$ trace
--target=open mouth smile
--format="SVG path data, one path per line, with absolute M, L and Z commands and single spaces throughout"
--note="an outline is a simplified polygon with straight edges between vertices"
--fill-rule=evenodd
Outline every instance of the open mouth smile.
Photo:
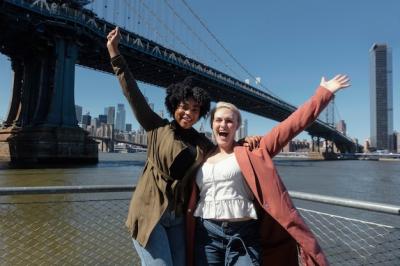
M 222 137 L 227 137 L 229 134 L 230 133 L 224 132 L 218 132 L 218 135 Z

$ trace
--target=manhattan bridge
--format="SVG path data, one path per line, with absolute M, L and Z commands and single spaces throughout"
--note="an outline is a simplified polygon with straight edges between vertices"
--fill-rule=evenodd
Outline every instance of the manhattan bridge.
M 185 0 L 154 0 L 150 1 L 138 0 L 123 0 L 119 1 L 103 0 L 80 1 L 22 0 L 0 0 L 0 52 L 10 58 L 13 75 L 12 92 L 7 116 L 0 131 L 0 160 L 9 160 L 17 162 L 32 161 L 97 161 L 97 143 L 82 129 L 78 127 L 75 111 L 74 82 L 76 65 L 107 73 L 113 73 L 105 45 L 106 34 L 117 25 L 121 28 L 120 48 L 137 80 L 163 88 L 190 75 L 194 76 L 201 86 L 209 92 L 213 101 L 227 101 L 237 105 L 242 110 L 277 121 L 281 121 L 288 117 L 296 108 L 275 95 L 244 67 L 209 29 L 206 24 Z M 306 129 L 314 141 L 318 143 L 321 138 L 334 144 L 340 152 L 355 152 L 361 147 L 351 139 L 338 131 L 331 124 L 319 119 Z M 204 41 L 204 33 L 213 39 L 215 44 Z M 197 27 L 188 23 L 188 16 L 198 22 Z M 256 85 L 250 85 L 249 79 Z

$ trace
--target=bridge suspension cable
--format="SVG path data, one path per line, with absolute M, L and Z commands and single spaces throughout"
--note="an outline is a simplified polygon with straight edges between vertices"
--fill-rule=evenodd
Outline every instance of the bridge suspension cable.
M 153 32 L 155 38 L 160 38 L 167 46 L 179 51 L 182 50 L 174 46 L 175 42 L 184 49 L 181 52 L 187 56 L 192 57 L 201 62 L 203 61 L 199 55 L 199 50 L 195 49 L 180 37 L 181 35 L 179 34 L 161 18 L 162 12 L 155 12 L 147 1 L 137 0 L 136 4 L 129 0 L 124 0 L 124 6 L 119 5 L 120 1 L 112 1 L 112 19 L 115 24 L 119 24 L 118 20 L 122 22 L 125 27 L 128 20 L 128 31 L 129 29 L 129 23 L 135 24 L 129 13 L 134 13 L 137 18 L 137 28 L 131 31 L 139 33 L 146 29 L 140 24 L 145 24 L 149 31 L 147 37 Z M 170 0 L 163 0 L 166 6 L 174 17 L 180 22 L 178 23 L 172 23 L 173 27 L 183 25 L 188 32 L 196 38 L 197 42 L 201 44 L 212 56 L 212 60 L 218 61 L 231 75 L 243 81 L 242 76 L 213 49 L 204 40 L 172 5 Z M 205 31 L 239 68 L 262 88 L 270 94 L 279 98 L 274 92 L 269 89 L 244 66 L 223 44 L 209 28 L 204 21 L 189 5 L 186 0 L 181 0 L 185 9 L 197 20 Z M 109 9 L 109 0 L 103 0 L 103 12 L 105 20 L 107 16 L 107 9 Z M 166 30 L 163 35 L 157 28 L 156 23 L 161 26 Z M 155 18 L 151 20 L 150 16 Z M 160 7 L 159 4 L 154 6 Z M 125 9 L 121 12 L 121 8 Z M 122 12 L 123 18 L 120 15 Z
M 164 0 L 165 3 L 169 9 L 170 9 L 174 16 L 176 16 L 191 33 L 195 36 L 197 40 L 201 42 L 212 55 L 222 63 L 225 67 L 231 71 L 234 75 L 235 76 L 239 78 L 241 76 L 231 68 L 221 57 L 217 55 L 215 51 L 211 49 L 207 43 L 196 33 L 193 29 L 182 17 L 170 3 L 169 0 Z
M 218 44 L 239 67 L 248 75 L 254 80 L 258 80 L 255 76 L 246 69 L 236 58 L 222 43 L 211 31 L 197 13 L 194 12 L 194 11 L 189 5 L 186 0 L 181 0 L 182 2 L 189 11 L 199 22 L 204 28 Z M 259 81 L 260 86 L 274 96 L 279 98 L 277 95 L 266 87 L 260 82 Z
M 140 10 L 141 5 L 138 6 L 138 10 L 135 9 L 128 1 L 124 0 L 125 3 L 130 10 L 134 12 L 138 19 L 137 26 L 138 24 L 138 29 L 132 29 L 136 32 L 138 32 L 141 24 L 146 24 L 149 30 L 153 31 L 159 38 L 164 40 L 167 45 L 171 45 L 172 47 L 172 44 L 166 36 L 160 33 L 160 31 L 158 31 L 156 27 L 153 26 L 150 22 L 145 19 Z M 139 1 L 143 4 L 142 0 Z
M 177 41 L 187 52 L 182 52 L 185 54 L 195 58 L 202 63 L 203 59 L 199 55 L 200 50 L 191 48 L 194 47 L 180 37 L 184 34 L 178 34 L 174 28 L 175 25 L 182 25 L 196 38 L 197 42 L 201 44 L 212 55 L 212 59 L 218 61 L 231 75 L 242 79 L 238 73 L 209 46 L 179 13 L 170 2 L 164 2 L 172 15 L 179 20 L 179 23 L 172 23 L 171 27 L 165 19 L 160 18 L 163 12 L 156 12 L 150 4 L 141 0 L 137 0 L 136 4 L 131 1 L 124 0 L 124 5 L 122 6 L 114 2 L 109 3 L 109 0 L 103 0 L 102 10 L 103 8 L 103 18 L 106 19 L 111 15 L 111 19 L 113 23 L 118 24 L 123 21 L 123 25 L 127 26 L 127 29 L 142 34 L 144 29 L 143 25 L 145 24 L 149 31 L 145 36 L 150 37 L 151 33 L 153 33 L 168 47 L 175 48 L 174 42 Z M 172 38 L 172 41 L 166 35 L 161 33 L 154 24 L 154 20 L 147 18 L 146 13 L 152 17 L 157 21 L 159 25 L 163 26 Z M 138 28 L 134 26 L 135 22 L 131 15 L 133 12 L 137 19 Z M 94 10 L 93 5 L 91 5 L 91 9 Z M 124 17 L 117 16 L 118 13 Z M 163 6 L 157 5 L 156 6 L 161 8 Z M 143 8 L 146 10 L 141 10 Z
M 336 104 L 336 102 L 334 102 L 334 106 L 335 114 L 336 116 L 337 114 L 338 120 L 342 120 L 339 110 L 339 109 Z
M 198 57 L 196 52 L 183 42 L 181 38 L 172 30 L 171 30 L 169 26 L 161 20 L 147 4 L 143 1 L 142 0 L 142 4 L 148 11 L 168 32 L 172 34 L 181 45 L 186 48 L 189 52 Z M 125 4 L 131 9 L 133 10 L 131 3 L 130 4 L 128 0 L 124 0 Z

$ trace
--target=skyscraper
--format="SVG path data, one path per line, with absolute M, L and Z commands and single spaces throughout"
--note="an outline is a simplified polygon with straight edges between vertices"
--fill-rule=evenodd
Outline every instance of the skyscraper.
M 385 44 L 373 44 L 370 50 L 370 131 L 370 143 L 371 147 L 381 150 L 393 150 L 393 145 L 391 136 L 393 135 L 393 99 L 392 76 L 392 58 L 391 49 Z
M 107 115 L 99 115 L 98 117 L 100 125 L 101 124 L 104 123 L 102 124 L 107 124 Z
M 87 113 L 86 114 L 82 116 L 82 128 L 86 129 L 87 126 L 90 125 L 91 121 L 91 117 L 89 112 Z
M 247 133 L 248 129 L 248 123 L 247 119 L 244 119 L 241 125 L 236 132 L 235 137 L 236 141 L 237 140 L 247 137 L 248 131 Z
M 118 104 L 117 107 L 116 123 L 115 128 L 120 131 L 124 131 L 125 129 L 125 124 L 126 114 L 124 106 L 124 104 Z
M 105 110 L 105 113 L 103 114 L 107 115 L 107 124 L 109 124 L 114 125 L 115 117 L 115 107 L 113 106 L 109 106 L 111 107 L 107 107 L 103 110 Z
M 76 116 L 78 123 L 82 123 L 82 106 L 76 105 L 75 106 Z

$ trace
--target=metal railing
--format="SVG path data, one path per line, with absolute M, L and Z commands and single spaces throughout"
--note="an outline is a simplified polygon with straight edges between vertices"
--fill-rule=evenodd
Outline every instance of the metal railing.
M 21 187 L 0 188 L 0 265 L 140 265 L 139 260 L 132 247 L 131 241 L 124 225 L 133 186 L 117 185 L 119 186 L 81 186 Z M 400 265 L 400 227 L 380 224 L 302 208 L 298 208 L 303 217 L 318 239 L 332 265 Z M 291 198 L 322 203 L 332 205 L 339 205 L 348 207 L 389 214 L 397 218 L 400 214 L 400 206 L 388 205 L 291 191 Z

